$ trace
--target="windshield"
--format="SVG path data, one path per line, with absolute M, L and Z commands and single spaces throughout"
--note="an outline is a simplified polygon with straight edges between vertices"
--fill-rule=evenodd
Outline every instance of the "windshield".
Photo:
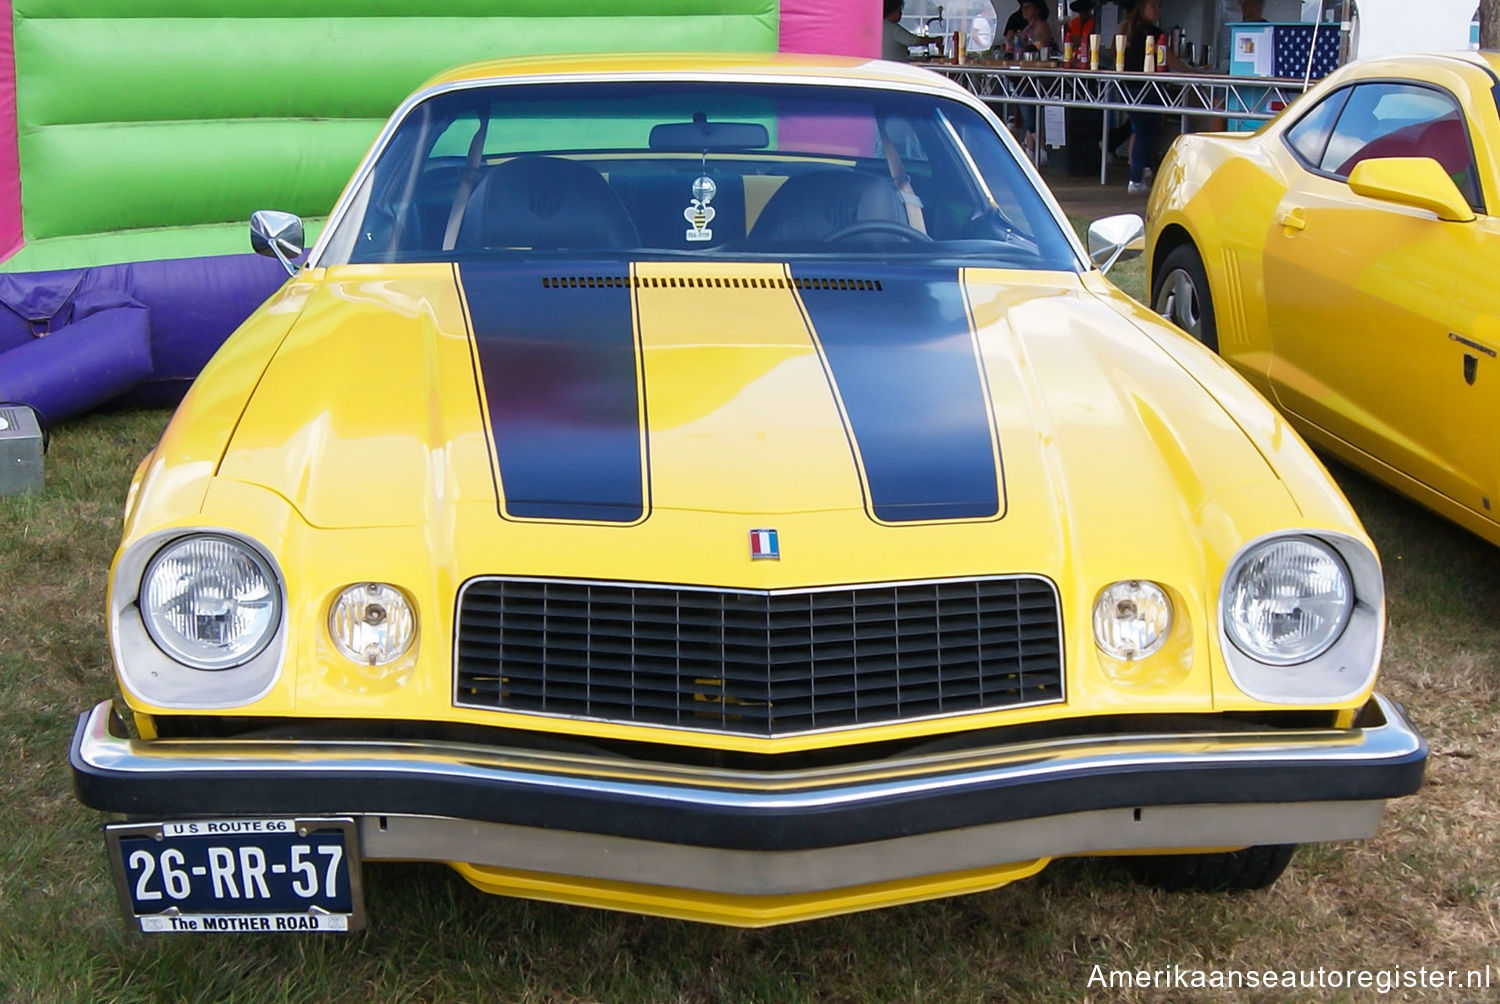
M 394 132 L 330 239 L 321 264 L 452 261 L 582 254 L 706 259 L 868 255 L 1076 271 L 1080 262 L 1032 184 L 985 118 L 960 101 L 892 90 L 785 84 L 631 81 L 473 87 L 439 94 L 415 106 Z

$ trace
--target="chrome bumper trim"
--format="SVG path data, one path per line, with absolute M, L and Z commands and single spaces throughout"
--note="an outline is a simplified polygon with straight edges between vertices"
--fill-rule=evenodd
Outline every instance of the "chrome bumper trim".
M 603 755 L 567 754 L 444 742 L 289 740 L 135 740 L 116 733 L 108 702 L 82 715 L 72 751 L 75 784 L 84 803 L 110 812 L 182 818 L 212 813 L 336 812 L 343 814 L 438 816 L 742 850 L 804 850 L 1077 812 L 1143 806 L 1379 801 L 1417 790 L 1426 758 L 1425 743 L 1395 704 L 1377 695 L 1362 727 L 1323 730 L 1117 735 L 1023 742 L 795 771 L 748 771 L 672 765 Z
M 1386 802 L 1378 801 L 1171 806 L 1158 808 L 1101 810 L 979 826 L 832 848 L 773 852 L 694 847 L 643 840 L 433 817 L 362 817 L 358 820 L 362 855 L 367 860 L 438 861 L 584 879 L 691 890 L 700 893 L 749 897 L 810 894 L 1045 859 L 1113 852 L 1195 850 L 1272 843 L 1302 843 L 1369 838 L 1375 833 Z

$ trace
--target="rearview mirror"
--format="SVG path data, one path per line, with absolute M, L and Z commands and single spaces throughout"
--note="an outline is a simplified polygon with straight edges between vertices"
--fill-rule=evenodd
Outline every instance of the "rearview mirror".
M 1090 224 L 1087 235 L 1090 258 L 1106 274 L 1117 261 L 1129 259 L 1138 255 L 1144 250 L 1145 224 L 1138 214 L 1122 214 L 1097 220 Z
M 1424 157 L 1374 158 L 1359 162 L 1348 177 L 1348 185 L 1355 194 L 1434 212 L 1441 221 L 1468 222 L 1475 219 L 1475 214 L 1453 180 L 1436 160 Z
M 664 123 L 653 126 L 649 134 L 648 144 L 651 151 L 692 152 L 734 151 L 766 148 L 770 142 L 767 127 L 758 123 L 711 121 L 697 115 L 692 122 Z
M 250 219 L 251 245 L 256 254 L 277 258 L 287 270 L 289 275 L 295 274 L 296 268 L 291 261 L 301 256 L 304 250 L 304 229 L 302 220 L 296 215 L 278 211 L 263 210 L 254 212 Z

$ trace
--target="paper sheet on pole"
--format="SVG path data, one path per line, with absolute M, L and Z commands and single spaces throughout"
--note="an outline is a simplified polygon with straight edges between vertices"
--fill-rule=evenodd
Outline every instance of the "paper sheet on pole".
M 1048 105 L 1042 108 L 1043 122 L 1043 135 L 1045 145 L 1051 147 L 1062 147 L 1066 145 L 1066 136 L 1065 111 L 1062 106 Z

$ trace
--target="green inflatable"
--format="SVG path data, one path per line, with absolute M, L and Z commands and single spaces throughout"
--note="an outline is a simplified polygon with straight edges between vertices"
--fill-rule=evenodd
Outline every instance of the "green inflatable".
M 0 258 L 0 403 L 25 403 L 51 423 L 125 393 L 138 403 L 167 403 L 179 395 L 227 335 L 286 278 L 279 264 L 249 253 L 247 221 L 253 210 L 272 208 L 301 214 L 313 237 L 354 168 L 398 103 L 426 79 L 449 66 L 481 59 L 569 52 L 679 51 L 776 52 L 788 26 L 815 45 L 835 35 L 817 26 L 841 23 L 840 5 L 864 0 L 789 0 L 754 0 L 548 0 L 0 0 Z
M 778 0 L 429 0 L 305 0 L 13 0 L 17 119 L 26 244 L 0 270 L 14 272 L 237 253 L 247 251 L 246 220 L 254 209 L 280 208 L 316 221 L 324 215 L 388 115 L 407 93 L 440 69 L 476 59 L 575 51 L 777 51 Z

